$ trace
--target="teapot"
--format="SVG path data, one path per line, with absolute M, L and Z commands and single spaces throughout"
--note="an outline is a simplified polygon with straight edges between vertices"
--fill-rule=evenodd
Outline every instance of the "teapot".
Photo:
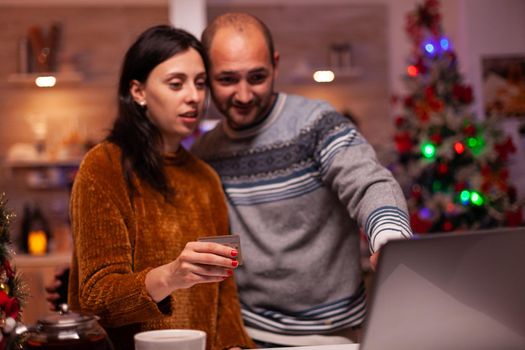
M 22 325 L 17 327 L 10 338 L 7 349 L 12 350 L 31 350 L 35 349 L 42 350 L 57 350 L 61 349 L 90 350 L 114 350 L 113 346 L 107 334 L 98 322 L 99 317 L 92 315 L 88 315 L 71 312 L 67 304 L 61 304 L 59 308 L 59 312 L 38 321 L 36 327 L 26 327 Z

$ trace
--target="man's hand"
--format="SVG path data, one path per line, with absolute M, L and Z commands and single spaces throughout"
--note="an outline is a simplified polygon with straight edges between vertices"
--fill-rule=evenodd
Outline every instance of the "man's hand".
M 372 270 L 375 271 L 376 269 L 379 256 L 379 251 L 370 256 L 370 261 Z

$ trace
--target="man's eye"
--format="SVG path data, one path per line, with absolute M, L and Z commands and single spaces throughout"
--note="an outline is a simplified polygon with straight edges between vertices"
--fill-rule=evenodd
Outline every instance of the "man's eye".
M 224 77 L 219 77 L 217 80 L 220 84 L 225 85 L 229 85 L 234 84 L 238 81 L 235 77 L 223 76 Z
M 265 74 L 256 74 L 249 77 L 249 82 L 252 84 L 260 84 L 266 81 L 267 77 L 267 75 Z

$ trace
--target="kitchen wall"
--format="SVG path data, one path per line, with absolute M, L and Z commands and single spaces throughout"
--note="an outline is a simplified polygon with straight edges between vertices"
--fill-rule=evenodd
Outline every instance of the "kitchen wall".
M 0 191 L 7 194 L 9 205 L 17 214 L 18 220 L 13 223 L 14 239 L 18 234 L 24 203 L 39 204 L 50 221 L 54 232 L 67 230 L 68 183 L 72 168 L 62 167 L 10 167 L 7 161 L 17 144 L 17 159 L 29 156 L 36 139 L 35 126 L 39 125 L 47 130 L 44 137 L 49 161 L 64 162 L 82 155 L 78 148 L 85 141 L 96 142 L 103 138 L 115 115 L 116 87 L 121 60 L 127 48 L 140 32 L 150 25 L 169 22 L 167 4 L 152 6 L 29 6 L 19 7 L 12 5 L 0 7 L 0 41 L 2 45 L 0 52 L 0 124 Z M 61 23 L 62 29 L 58 71 L 73 70 L 85 76 L 81 81 L 57 84 L 54 88 L 35 88 L 31 81 L 20 83 L 9 82 L 17 72 L 18 44 L 32 26 L 39 26 L 47 31 L 54 22 Z
M 9 157 L 15 153 L 19 156 L 35 143 L 38 124 L 46 127 L 45 141 L 48 158 L 59 161 L 78 156 L 78 148 L 71 143 L 96 142 L 103 138 L 115 115 L 116 84 L 120 62 L 127 47 L 142 30 L 151 25 L 168 22 L 168 4 L 122 6 L 86 5 L 67 6 L 63 2 L 49 6 L 38 6 L 33 3 L 22 6 L 0 4 L 0 41 L 4 46 L 0 53 L 0 108 L 2 115 L 0 122 L 0 190 L 7 193 L 11 205 L 20 216 L 25 202 L 40 203 L 56 229 L 67 226 L 68 173 L 71 169 L 35 169 L 8 166 Z M 384 5 L 335 4 L 328 7 L 314 4 L 300 5 L 229 6 L 224 4 L 214 5 L 211 1 L 207 11 L 209 20 L 222 12 L 235 9 L 251 12 L 267 22 L 274 34 L 277 48 L 281 53 L 280 73 L 277 86 L 280 90 L 328 100 L 338 109 L 352 112 L 364 133 L 378 146 L 390 141 L 391 124 L 388 111 L 388 88 L 386 83 L 388 75 L 386 27 L 387 11 Z M 80 82 L 58 83 L 55 88 L 34 88 L 30 82 L 18 83 L 9 82 L 17 72 L 18 46 L 30 27 L 36 25 L 48 30 L 53 22 L 61 23 L 63 37 L 60 48 L 58 71 L 73 70 L 85 76 Z M 334 84 L 324 85 L 314 83 L 311 77 L 314 70 L 329 67 L 329 46 L 335 43 L 351 43 L 352 64 L 351 75 L 337 76 Z

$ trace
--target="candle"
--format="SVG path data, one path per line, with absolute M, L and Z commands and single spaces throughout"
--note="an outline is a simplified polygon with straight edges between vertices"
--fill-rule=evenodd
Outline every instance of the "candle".
M 37 230 L 35 231 L 31 231 L 28 236 L 28 250 L 30 254 L 35 255 L 42 255 L 46 253 L 47 249 L 47 238 L 45 232 L 41 230 Z

